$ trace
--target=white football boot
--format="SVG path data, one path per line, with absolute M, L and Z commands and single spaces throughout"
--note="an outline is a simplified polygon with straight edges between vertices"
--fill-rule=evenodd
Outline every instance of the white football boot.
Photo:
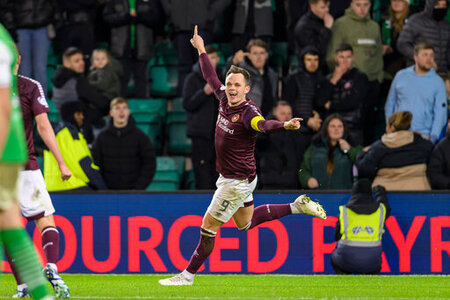
M 167 286 L 173 286 L 192 285 L 193 283 L 193 279 L 191 280 L 186 277 L 181 273 L 177 275 L 176 275 L 173 277 L 165 279 L 162 279 L 158 281 L 160 285 Z
M 326 213 L 322 206 L 318 203 L 313 201 L 307 196 L 305 194 L 300 196 L 292 203 L 291 204 L 291 208 L 293 213 L 300 213 L 314 216 L 318 217 L 322 219 L 326 219 Z

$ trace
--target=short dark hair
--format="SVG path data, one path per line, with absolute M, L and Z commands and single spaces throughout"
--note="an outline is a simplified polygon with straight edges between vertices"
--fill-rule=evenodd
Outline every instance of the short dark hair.
M 248 84 L 249 86 L 250 75 L 248 71 L 243 68 L 232 65 L 229 70 L 228 70 L 226 74 L 226 78 L 231 74 L 241 74 L 245 77 L 244 78 L 247 86 Z
M 309 0 L 309 4 L 311 5 L 312 4 L 316 4 L 321 1 L 322 1 L 326 4 L 329 3 L 330 0 Z
M 353 54 L 353 49 L 351 45 L 343 43 L 343 44 L 338 45 L 335 50 L 335 54 L 339 53 L 340 52 L 347 51 L 351 51 Z
M 83 55 L 83 53 L 79 48 L 73 47 L 68 47 L 63 53 L 63 59 L 69 59 L 74 55 L 79 54 Z
M 430 43 L 426 42 L 418 42 L 414 47 L 414 55 L 419 55 L 417 54 L 421 51 L 419 50 L 426 50 L 430 49 L 434 51 L 432 52 L 435 52 L 434 46 Z
M 206 45 L 205 48 L 206 53 L 209 54 L 214 53 L 218 53 L 217 47 L 216 49 L 213 45 Z
M 267 51 L 269 50 L 267 44 L 267 43 L 260 39 L 250 39 L 248 43 L 247 44 L 246 48 L 247 52 L 250 52 L 252 47 L 255 46 L 261 47 L 265 49 Z

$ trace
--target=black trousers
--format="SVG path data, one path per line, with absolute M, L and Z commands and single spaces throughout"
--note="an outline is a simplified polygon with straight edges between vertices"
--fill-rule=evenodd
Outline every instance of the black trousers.
M 122 63 L 123 73 L 121 80 L 121 95 L 124 97 L 129 97 L 133 95 L 128 95 L 127 89 L 128 87 L 128 83 L 132 74 L 134 79 L 135 87 L 135 98 L 149 98 L 148 77 L 148 72 L 147 68 L 148 64 L 148 60 L 141 60 L 134 58 L 121 58 L 118 60 Z
M 196 189 L 215 189 L 215 183 L 219 175 L 216 170 L 216 155 L 214 145 L 214 138 L 210 139 L 203 138 L 197 137 L 192 137 L 192 160 L 194 169 L 196 184 Z

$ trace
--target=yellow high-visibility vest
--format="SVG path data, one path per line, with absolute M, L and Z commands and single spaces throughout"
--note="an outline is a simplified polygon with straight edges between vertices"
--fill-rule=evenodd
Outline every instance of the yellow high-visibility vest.
M 339 206 L 340 216 L 339 214 L 341 239 L 339 242 L 345 245 L 360 247 L 372 247 L 381 245 L 382 234 L 384 233 L 384 223 L 386 215 L 386 207 L 381 202 L 379 208 L 373 213 L 369 215 L 363 214 L 358 214 L 345 206 Z

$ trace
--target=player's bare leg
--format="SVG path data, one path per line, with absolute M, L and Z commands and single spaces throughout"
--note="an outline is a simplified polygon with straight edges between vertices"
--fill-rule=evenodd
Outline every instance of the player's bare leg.
M 215 236 L 217 232 L 223 224 L 223 223 L 217 220 L 213 217 L 207 212 L 206 212 L 203 218 L 201 230 L 200 235 L 200 239 L 199 243 L 190 260 L 189 264 L 185 270 L 181 273 L 173 277 L 165 279 L 159 280 L 159 284 L 169 286 L 192 285 L 194 280 L 194 275 L 211 253 L 214 247 Z

